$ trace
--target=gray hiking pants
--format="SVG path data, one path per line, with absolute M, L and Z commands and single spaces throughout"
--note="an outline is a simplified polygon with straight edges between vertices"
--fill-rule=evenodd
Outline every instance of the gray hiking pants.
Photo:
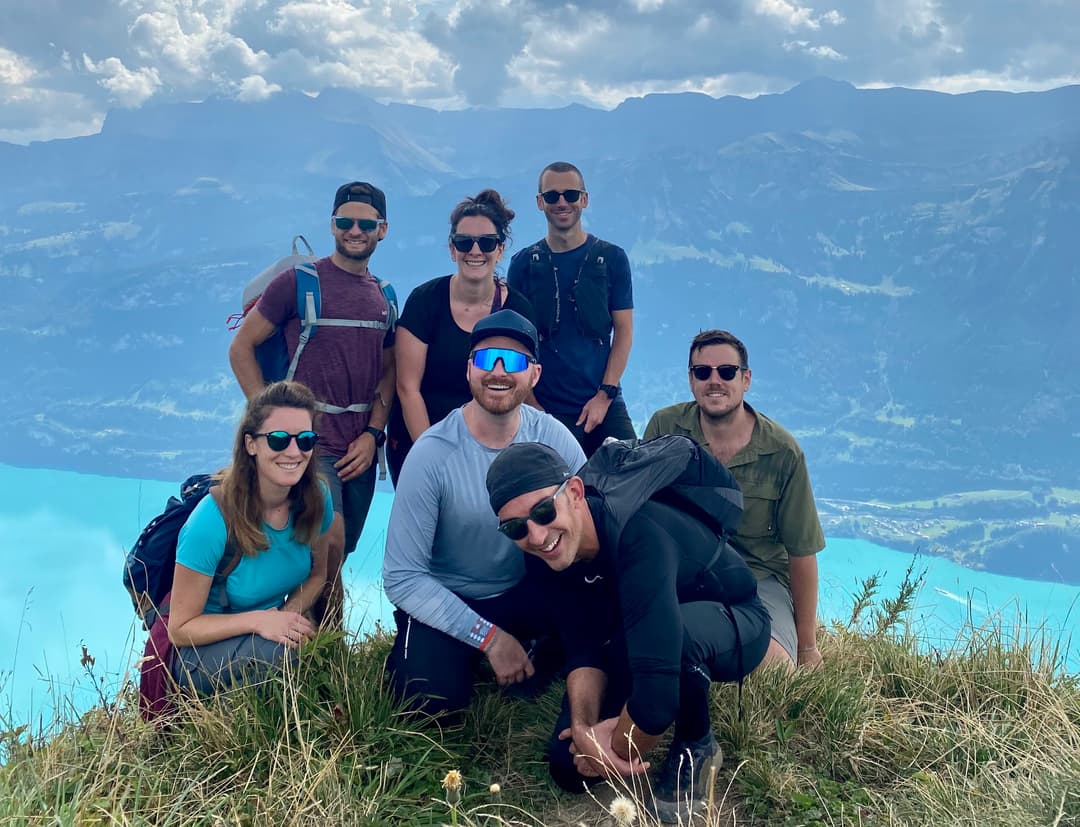
M 180 687 L 194 691 L 201 695 L 210 695 L 221 689 L 245 683 L 256 683 L 266 679 L 270 674 L 281 669 L 286 657 L 294 664 L 298 651 L 252 634 L 232 637 L 213 643 L 196 646 L 183 646 L 174 648 L 171 666 L 172 675 Z

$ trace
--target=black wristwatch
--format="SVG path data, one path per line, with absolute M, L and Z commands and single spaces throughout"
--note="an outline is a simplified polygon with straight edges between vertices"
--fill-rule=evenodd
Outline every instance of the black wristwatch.
M 370 433 L 373 437 L 377 448 L 381 448 L 384 444 L 386 440 L 386 435 L 385 431 L 370 426 L 365 429 L 365 433 Z
M 618 395 L 620 391 L 620 387 L 616 385 L 606 384 L 600 384 L 597 390 L 605 393 L 613 401 Z

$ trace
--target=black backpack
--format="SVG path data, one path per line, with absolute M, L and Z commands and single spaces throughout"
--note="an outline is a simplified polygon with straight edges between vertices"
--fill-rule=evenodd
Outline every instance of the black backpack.
M 204 473 L 187 478 L 180 486 L 180 497 L 170 497 L 163 512 L 148 523 L 125 558 L 123 583 L 131 598 L 135 612 L 141 618 L 146 629 L 150 629 L 159 615 L 169 611 L 162 603 L 172 588 L 178 536 L 181 529 L 194 509 L 218 482 L 218 478 Z M 219 589 L 224 599 L 224 582 L 240 562 L 241 555 L 238 549 L 232 550 L 227 546 L 214 578 L 211 589 Z M 227 600 L 223 599 L 222 606 L 227 609 Z
M 726 540 L 737 528 L 743 512 L 743 499 L 738 483 L 730 471 L 705 449 L 686 437 L 675 435 L 663 435 L 649 441 L 627 440 L 605 442 L 578 472 L 588 491 L 601 496 L 605 518 L 597 527 L 603 541 L 616 546 L 626 523 L 647 500 L 657 501 L 687 513 L 709 528 L 717 536 L 717 544 L 705 561 L 698 579 L 698 588 L 712 600 L 720 599 L 735 631 L 739 675 L 743 672 L 741 637 L 738 619 L 730 606 L 753 598 L 757 592 L 756 580 L 742 557 Z M 739 720 L 743 718 L 742 697 L 743 677 L 738 678 Z

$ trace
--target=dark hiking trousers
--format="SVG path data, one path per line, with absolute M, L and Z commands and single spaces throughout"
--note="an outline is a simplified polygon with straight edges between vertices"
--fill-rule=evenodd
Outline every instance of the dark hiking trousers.
M 751 600 L 732 606 L 731 611 L 738 624 L 738 636 L 726 608 L 719 602 L 701 601 L 681 604 L 684 631 L 680 685 L 679 712 L 675 722 L 675 737 L 689 741 L 698 739 L 710 730 L 709 689 L 712 682 L 734 682 L 748 675 L 763 659 L 770 640 L 770 625 L 768 612 L 756 596 Z M 552 778 L 559 787 L 570 792 L 581 792 L 590 784 L 602 779 L 584 777 L 576 771 L 570 751 L 571 740 L 559 741 L 559 733 L 570 726 L 569 698 L 564 696 L 562 709 L 549 742 L 548 753 L 549 768 Z M 601 720 L 619 715 L 630 693 L 632 678 L 624 658 L 614 655 L 615 647 L 606 647 L 613 651 L 603 668 L 609 678 L 601 709 Z

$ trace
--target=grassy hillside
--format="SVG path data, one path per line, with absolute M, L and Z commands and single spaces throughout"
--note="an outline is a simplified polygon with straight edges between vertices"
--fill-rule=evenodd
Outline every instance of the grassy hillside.
M 548 784 L 541 755 L 560 700 L 558 685 L 536 701 L 509 701 L 494 688 L 483 687 L 463 723 L 449 729 L 400 713 L 380 689 L 389 638 L 381 634 L 351 644 L 328 635 L 309 647 L 296 672 L 261 687 L 234 692 L 210 703 L 188 703 L 172 731 L 161 733 L 139 722 L 133 689 L 44 737 L 0 721 L 0 824 L 110 824 L 201 825 L 324 824 L 600 825 L 653 823 L 632 801 L 635 790 L 603 788 L 592 797 L 560 795 Z M 735 687 L 716 687 L 714 722 L 726 759 L 710 793 L 709 825 L 1080 825 L 1080 684 L 1060 672 L 1053 644 L 1004 638 L 999 626 L 971 630 L 951 651 L 924 652 L 903 630 L 903 616 L 915 585 L 909 581 L 898 596 L 880 601 L 871 579 L 857 599 L 849 622 L 822 632 L 823 670 L 789 676 L 776 671 L 754 676 L 746 683 L 739 720 Z M 456 769 L 465 783 L 461 791 L 445 790 L 442 782 Z

